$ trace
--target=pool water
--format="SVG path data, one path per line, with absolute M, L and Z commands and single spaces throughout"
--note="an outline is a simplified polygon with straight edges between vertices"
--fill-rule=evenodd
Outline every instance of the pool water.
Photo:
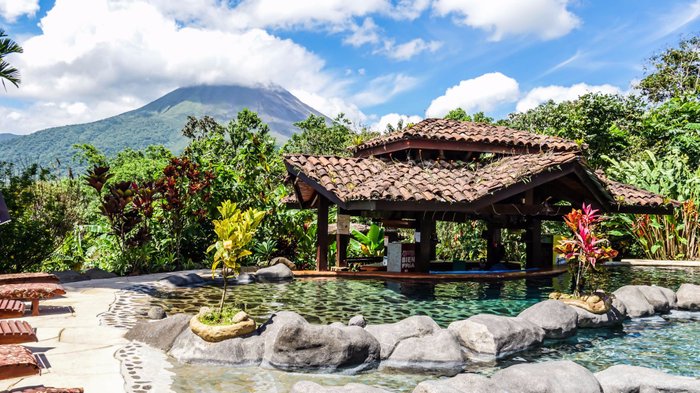
M 411 283 L 376 280 L 306 279 L 284 284 L 259 284 L 236 286 L 230 290 L 228 299 L 243 307 L 258 321 L 263 322 L 275 311 L 288 310 L 301 314 L 311 323 L 326 324 L 339 321 L 345 322 L 354 315 L 363 314 L 370 324 L 395 322 L 412 315 L 428 315 L 443 327 L 454 321 L 480 313 L 515 315 L 531 305 L 546 298 L 551 291 L 568 291 L 571 280 L 567 274 L 556 278 L 494 282 Z M 542 348 L 496 362 L 467 364 L 467 371 L 490 374 L 503 367 L 519 362 L 570 359 L 596 372 L 615 364 L 623 363 L 655 368 L 676 374 L 700 377 L 700 321 L 669 321 L 656 317 L 649 319 L 628 321 L 619 329 L 585 329 L 568 340 L 546 342 Z M 289 373 L 257 368 L 237 368 L 214 366 L 174 364 L 176 376 L 173 388 L 179 392 L 287 392 L 298 380 L 310 380 L 329 385 L 340 385 L 352 382 L 366 383 L 398 392 L 411 392 L 418 382 L 432 378 L 427 376 L 371 372 L 354 376 Z M 595 284 L 609 291 L 628 284 L 656 284 L 676 290 L 683 282 L 700 284 L 700 269 L 622 268 L 609 268 L 607 276 Z M 196 313 L 201 306 L 216 304 L 222 292 L 218 286 L 155 292 L 151 303 L 163 306 L 168 313 L 184 312 Z

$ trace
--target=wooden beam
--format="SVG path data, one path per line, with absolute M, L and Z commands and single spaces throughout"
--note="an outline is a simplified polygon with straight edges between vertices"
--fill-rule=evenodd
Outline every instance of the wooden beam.
M 295 166 L 285 162 L 287 169 L 288 173 L 296 176 L 309 186 L 315 190 L 317 194 L 321 195 L 341 208 L 346 210 L 346 205 L 344 201 L 340 200 L 335 194 L 329 191 L 324 187 L 314 180 L 309 177 L 303 172 Z
M 329 203 L 328 199 L 320 196 L 317 218 L 317 250 L 316 265 L 317 271 L 328 271 L 328 250 L 329 246 L 328 231 L 328 219 Z
M 347 249 L 350 239 L 350 235 L 343 235 L 339 233 L 336 233 L 336 267 L 347 267 Z

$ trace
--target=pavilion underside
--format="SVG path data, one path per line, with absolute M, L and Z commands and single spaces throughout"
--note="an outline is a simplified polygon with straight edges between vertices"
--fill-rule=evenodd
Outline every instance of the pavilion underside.
M 610 180 L 588 168 L 578 146 L 569 141 L 531 134 L 526 132 L 484 127 L 473 123 L 457 123 L 428 119 L 402 134 L 380 138 L 356 149 L 354 157 L 336 157 L 305 155 L 287 155 L 284 161 L 295 193 L 290 204 L 299 208 L 318 209 L 318 237 L 317 270 L 328 270 L 328 213 L 330 206 L 336 205 L 340 214 L 365 217 L 381 222 L 387 227 L 413 228 L 422 235 L 416 246 L 416 272 L 427 272 L 435 255 L 434 235 L 437 221 L 465 222 L 469 220 L 483 220 L 487 227 L 487 236 L 502 228 L 525 230 L 526 267 L 552 266 L 542 255 L 542 220 L 559 220 L 574 207 L 587 203 L 607 213 L 670 214 L 674 203 L 656 194 Z M 349 239 L 347 235 L 337 234 L 336 266 L 347 266 L 346 249 Z M 529 144 L 513 139 L 529 137 L 535 141 Z M 487 254 L 494 253 L 490 241 Z

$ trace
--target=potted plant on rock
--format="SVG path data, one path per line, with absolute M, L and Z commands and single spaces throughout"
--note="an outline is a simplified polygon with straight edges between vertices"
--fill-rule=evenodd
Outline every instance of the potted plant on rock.
M 556 247 L 556 251 L 564 255 L 568 262 L 574 281 L 574 295 L 567 295 L 555 292 L 549 296 L 598 314 L 605 313 L 610 310 L 611 300 L 609 296 L 599 291 L 584 295 L 589 276 L 596 273 L 598 263 L 612 259 L 617 255 L 617 251 L 611 248 L 608 240 L 601 237 L 596 231 L 597 227 L 605 218 L 599 214 L 597 210 L 584 203 L 581 209 L 574 209 L 564 217 L 564 221 L 573 234 L 572 238 L 563 238 Z
M 266 212 L 251 209 L 241 211 L 236 204 L 226 200 L 218 209 L 223 219 L 213 221 L 214 228 L 218 240 L 208 248 L 207 252 L 215 251 L 212 267 L 212 276 L 219 267 L 223 278 L 222 296 L 217 308 L 213 309 L 204 306 L 198 314 L 191 319 L 190 324 L 192 331 L 206 341 L 215 342 L 251 333 L 255 330 L 256 324 L 244 311 L 231 307 L 224 307 L 228 286 L 228 278 L 232 275 L 238 275 L 240 271 L 240 260 L 252 253 L 246 248 L 252 239 Z

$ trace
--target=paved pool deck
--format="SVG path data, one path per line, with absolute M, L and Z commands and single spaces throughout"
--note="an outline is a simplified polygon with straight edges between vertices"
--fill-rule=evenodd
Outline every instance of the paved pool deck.
M 43 370 L 41 375 L 0 381 L 0 392 L 22 387 L 38 386 L 63 387 L 83 387 L 86 392 L 124 392 L 126 388 L 120 362 L 115 356 L 118 351 L 129 343 L 123 336 L 128 329 L 100 325 L 100 314 L 108 311 L 119 290 L 141 283 L 153 282 L 173 273 L 160 273 L 141 276 L 92 280 L 63 284 L 67 292 L 64 296 L 40 302 L 40 315 L 36 317 L 27 312 L 21 320 L 27 320 L 36 330 L 39 342 L 22 344 L 36 353 L 43 353 L 50 366 L 47 370 Z M 193 270 L 179 273 L 195 273 L 204 275 L 209 274 L 210 270 Z

